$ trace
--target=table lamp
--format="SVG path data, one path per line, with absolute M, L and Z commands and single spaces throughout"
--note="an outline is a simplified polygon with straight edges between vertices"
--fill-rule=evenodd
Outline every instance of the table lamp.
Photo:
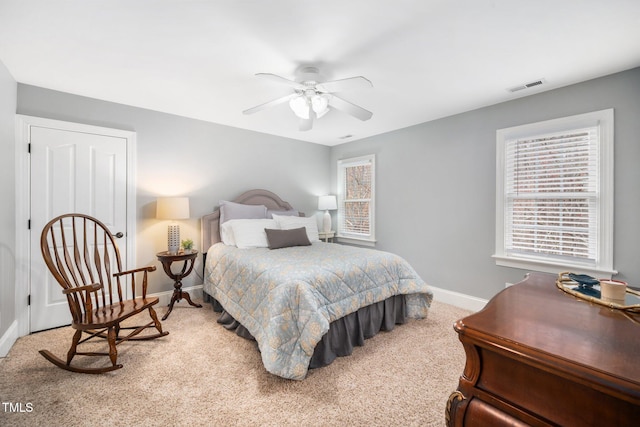
M 327 195 L 325 196 L 320 196 L 318 202 L 318 210 L 325 210 L 323 221 L 323 231 L 327 232 L 331 231 L 332 224 L 331 223 L 331 216 L 328 211 L 337 209 L 337 203 L 336 196 L 332 195 Z
M 178 253 L 180 246 L 180 226 L 174 221 L 181 219 L 188 219 L 190 214 L 189 211 L 189 199 L 186 197 L 165 197 L 157 199 L 156 217 L 159 219 L 167 219 L 172 220 L 172 223 L 168 225 L 168 253 Z

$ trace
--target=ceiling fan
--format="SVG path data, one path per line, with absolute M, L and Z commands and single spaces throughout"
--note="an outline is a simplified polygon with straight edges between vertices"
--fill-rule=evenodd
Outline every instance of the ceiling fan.
M 294 89 L 293 93 L 243 111 L 244 114 L 251 114 L 287 102 L 294 113 L 300 119 L 299 126 L 299 131 L 306 131 L 312 128 L 314 119 L 323 117 L 329 110 L 334 109 L 344 112 L 364 121 L 370 119 L 373 113 L 334 94 L 337 92 L 358 89 L 371 88 L 373 83 L 364 77 L 360 76 L 324 82 L 319 81 L 319 70 L 314 67 L 305 67 L 300 72 L 297 81 L 287 79 L 278 75 L 267 73 L 259 73 L 255 75 L 277 83 L 286 85 Z

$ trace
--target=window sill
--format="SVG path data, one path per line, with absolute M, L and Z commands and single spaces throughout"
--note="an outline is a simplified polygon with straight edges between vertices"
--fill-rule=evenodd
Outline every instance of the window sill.
M 604 278 L 609 279 L 614 275 L 619 274 L 616 270 L 582 265 L 575 263 L 556 263 L 545 260 L 537 260 L 516 258 L 498 255 L 493 255 L 496 265 L 533 271 L 545 272 L 558 274 L 562 272 L 572 271 L 578 273 L 591 275 L 598 278 Z
M 340 243 L 344 243 L 354 245 L 373 247 L 377 244 L 375 240 L 370 240 L 362 239 L 351 237 L 347 237 L 338 235 L 336 240 Z

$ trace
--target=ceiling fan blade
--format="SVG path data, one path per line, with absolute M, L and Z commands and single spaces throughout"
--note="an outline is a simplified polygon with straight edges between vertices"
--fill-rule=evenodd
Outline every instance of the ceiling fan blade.
M 333 95 L 329 101 L 329 105 L 337 109 L 353 116 L 363 121 L 369 120 L 372 117 L 373 113 L 363 108 L 349 102 L 343 99 Z
M 316 87 L 319 91 L 327 93 L 338 92 L 346 90 L 364 89 L 373 87 L 372 83 L 367 78 L 360 76 L 325 82 L 316 84 Z
M 310 108 L 309 114 L 309 118 L 307 119 L 300 119 L 299 122 L 299 131 L 307 131 L 312 129 L 313 125 L 314 118 L 316 117 L 316 113 L 311 109 Z
M 282 97 L 248 109 L 243 111 L 244 115 L 252 114 L 257 112 L 286 102 L 298 95 L 294 93 L 283 97 Z
M 295 81 L 291 80 L 285 78 L 274 74 L 268 73 L 257 73 L 256 76 L 272 81 L 277 83 L 286 85 L 295 89 L 302 90 L 306 89 L 306 86 L 302 85 L 302 84 Z

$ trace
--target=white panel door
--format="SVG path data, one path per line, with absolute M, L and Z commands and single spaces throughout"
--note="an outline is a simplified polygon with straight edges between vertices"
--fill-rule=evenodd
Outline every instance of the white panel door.
M 55 216 L 66 213 L 82 213 L 95 217 L 104 223 L 113 234 L 122 233 L 123 237 L 118 241 L 122 262 L 126 264 L 127 196 L 127 138 L 72 130 L 30 125 L 31 158 L 31 261 L 31 311 L 30 328 L 32 332 L 72 323 L 66 299 L 61 292 L 61 288 L 46 268 L 40 251 L 40 234 L 45 224 Z

